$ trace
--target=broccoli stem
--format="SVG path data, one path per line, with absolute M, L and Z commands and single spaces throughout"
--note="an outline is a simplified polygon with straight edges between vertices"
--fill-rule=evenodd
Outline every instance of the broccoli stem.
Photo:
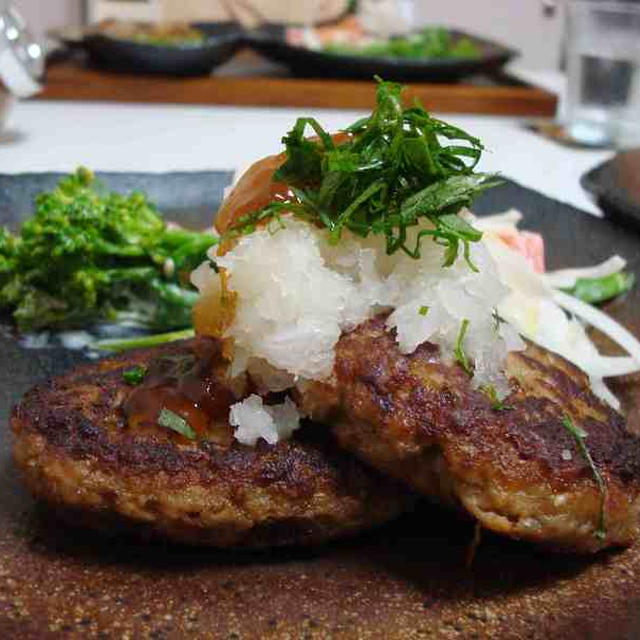
M 604 302 L 620 295 L 631 289 L 634 283 L 635 279 L 634 275 L 622 271 L 598 278 L 579 278 L 573 288 L 564 291 L 583 301 L 592 304 Z
M 122 352 L 133 349 L 150 347 L 191 338 L 195 336 L 195 332 L 193 328 L 177 331 L 160 334 L 117 340 L 119 339 L 104 340 L 95 342 L 91 345 L 94 349 L 113 352 Z

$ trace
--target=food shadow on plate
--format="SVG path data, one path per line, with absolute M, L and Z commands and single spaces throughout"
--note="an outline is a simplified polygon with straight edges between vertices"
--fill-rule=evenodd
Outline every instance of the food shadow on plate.
M 89 568 L 117 567 L 119 571 L 188 575 L 206 571 L 224 572 L 243 568 L 276 571 L 289 569 L 293 564 L 313 573 L 323 567 L 339 567 L 349 573 L 378 572 L 411 584 L 425 595 L 443 601 L 464 598 L 491 598 L 544 587 L 573 577 L 617 552 L 608 552 L 592 556 L 574 556 L 551 554 L 529 545 L 484 532 L 470 567 L 467 560 L 474 529 L 473 523 L 439 507 L 422 502 L 413 513 L 408 513 L 391 523 L 365 533 L 319 546 L 240 550 L 193 547 L 151 539 L 145 540 L 138 535 L 98 532 L 70 525 L 47 507 L 37 504 L 23 512 L 23 530 L 27 530 L 29 552 L 52 561 L 67 561 Z

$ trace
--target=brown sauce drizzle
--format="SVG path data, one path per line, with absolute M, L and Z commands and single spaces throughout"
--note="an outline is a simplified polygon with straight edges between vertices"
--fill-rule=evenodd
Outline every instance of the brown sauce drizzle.
M 243 175 L 223 203 L 217 214 L 215 221 L 216 228 L 221 234 L 229 230 L 242 216 L 261 209 L 272 201 L 281 202 L 296 202 L 297 200 L 294 194 L 286 184 L 281 182 L 272 182 L 273 174 L 286 160 L 286 152 L 276 155 L 268 156 L 254 163 Z M 350 139 L 352 135 L 343 132 L 332 135 L 333 143 L 340 144 Z M 222 242 L 221 246 L 222 252 L 229 248 Z M 313 137 L 309 139 L 316 142 L 318 138 Z
M 161 429 L 182 439 L 187 438 L 157 424 L 161 409 L 165 408 L 184 418 L 199 438 L 205 437 L 222 445 L 230 445 L 233 434 L 228 422 L 229 408 L 236 400 L 232 391 L 221 383 L 226 365 L 221 356 L 221 344 L 216 340 L 201 337 L 187 348 L 160 356 L 150 363 L 143 383 L 134 389 L 123 405 L 129 428 L 134 431 L 153 429 Z

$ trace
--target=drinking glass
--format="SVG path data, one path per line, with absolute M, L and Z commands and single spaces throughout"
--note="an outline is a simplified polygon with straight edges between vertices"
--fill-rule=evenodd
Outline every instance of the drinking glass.
M 585 1 L 570 2 L 568 9 L 567 34 L 568 91 L 566 111 L 566 126 L 569 136 L 578 142 L 593 146 L 613 145 L 619 147 L 627 147 L 640 143 L 640 6 L 632 3 Z

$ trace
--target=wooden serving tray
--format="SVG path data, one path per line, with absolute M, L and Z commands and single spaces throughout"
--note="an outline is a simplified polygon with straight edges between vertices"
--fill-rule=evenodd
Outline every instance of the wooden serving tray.
M 334 108 L 371 109 L 375 102 L 373 82 L 322 78 L 303 78 L 293 77 L 276 68 L 266 67 L 257 54 L 243 50 L 223 69 L 208 77 L 184 78 L 122 74 L 89 67 L 82 56 L 51 63 L 48 68 L 45 89 L 36 99 L 103 101 L 149 103 Z M 409 84 L 406 95 L 408 99 L 418 98 L 428 111 L 546 117 L 555 115 L 557 98 L 554 94 L 501 75 L 481 84 L 464 83 L 454 84 Z M 251 64 L 255 64 L 255 72 L 251 73 Z

